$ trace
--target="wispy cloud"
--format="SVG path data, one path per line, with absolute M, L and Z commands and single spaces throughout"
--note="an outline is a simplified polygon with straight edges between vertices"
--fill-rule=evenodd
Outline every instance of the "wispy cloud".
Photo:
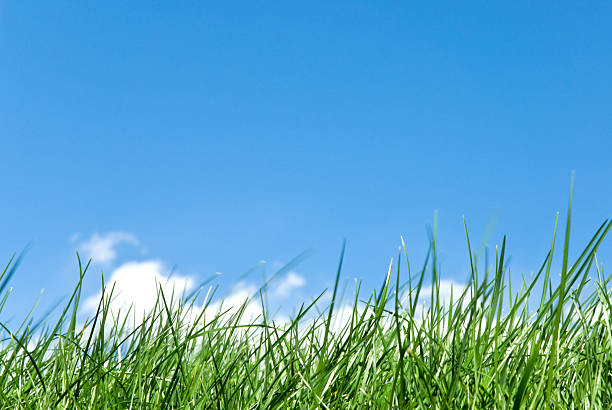
M 132 233 L 118 231 L 116 232 L 111 232 L 101 235 L 94 233 L 89 239 L 78 244 L 77 248 L 87 259 L 91 258 L 94 263 L 109 264 L 113 262 L 117 256 L 117 246 L 123 243 L 137 245 L 140 243 Z
M 288 298 L 294 290 L 303 286 L 306 284 L 305 278 L 295 272 L 290 271 L 287 275 L 280 280 L 274 291 L 275 294 L 282 298 Z

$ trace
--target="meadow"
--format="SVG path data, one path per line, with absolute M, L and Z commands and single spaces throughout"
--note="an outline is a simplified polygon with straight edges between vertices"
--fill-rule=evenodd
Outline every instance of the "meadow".
M 79 280 L 68 302 L 58 312 L 59 320 L 33 321 L 31 311 L 19 326 L 0 325 L 0 400 L 3 408 L 342 408 L 539 409 L 608 408 L 612 406 L 612 327 L 609 276 L 604 273 L 595 253 L 612 225 L 608 220 L 601 224 L 575 260 L 569 260 L 571 197 L 561 251 L 556 255 L 557 222 L 550 243 L 542 245 L 543 260 L 532 276 L 513 281 L 507 267 L 506 238 L 488 260 L 477 260 L 466 226 L 466 256 L 470 263 L 469 281 L 446 298 L 441 296 L 436 235 L 431 236 L 428 254 L 414 265 L 404 245 L 381 276 L 381 287 L 370 294 L 357 287 L 348 305 L 339 288 L 344 250 L 341 254 L 331 298 L 319 309 L 324 293 L 300 306 L 290 321 L 277 323 L 262 301 L 262 316 L 250 321 L 244 318 L 244 308 L 222 309 L 211 316 L 205 313 L 214 293 L 180 296 L 159 292 L 155 308 L 142 319 L 126 315 L 113 316 L 109 308 L 114 289 L 104 288 L 96 313 L 84 323 L 78 323 L 82 282 L 89 264 L 79 262 Z M 0 312 L 10 295 L 8 282 L 17 271 L 19 257 L 12 258 L 0 275 Z M 561 272 L 551 269 L 554 258 L 561 259 Z M 265 300 L 265 283 L 256 298 Z M 203 308 L 194 306 L 206 296 Z M 339 310 L 349 313 L 339 320 Z

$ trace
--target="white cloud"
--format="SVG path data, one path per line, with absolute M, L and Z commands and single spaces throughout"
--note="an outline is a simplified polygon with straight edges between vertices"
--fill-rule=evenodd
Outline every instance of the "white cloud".
M 196 299 L 189 299 L 187 304 L 177 304 L 185 301 L 185 297 L 193 291 L 196 278 L 177 274 L 170 275 L 162 261 L 155 260 L 125 262 L 112 271 L 105 284 L 105 303 L 109 303 L 108 312 L 113 321 L 107 322 L 105 326 L 110 326 L 114 320 L 122 321 L 129 312 L 129 316 L 126 325 L 130 328 L 137 326 L 155 310 L 159 313 L 160 307 L 158 301 L 160 289 L 168 303 L 170 309 L 174 310 L 182 306 L 181 315 L 186 324 L 193 323 L 199 317 L 208 323 L 218 318 L 218 325 L 229 322 L 243 326 L 260 322 L 263 316 L 263 307 L 258 292 L 259 287 L 253 284 L 242 282 L 235 285 L 226 296 L 211 300 L 212 286 L 209 290 L 202 304 L 197 306 L 193 303 Z M 100 264 L 110 264 L 117 258 L 117 246 L 125 242 L 142 247 L 134 235 L 126 232 L 111 232 L 101 235 L 95 233 L 89 239 L 78 244 L 78 248 L 83 255 Z M 306 279 L 294 272 L 290 272 L 280 279 L 272 291 L 278 301 L 287 297 L 297 288 L 305 285 Z M 85 299 L 82 304 L 83 311 L 90 319 L 96 314 L 103 293 L 99 292 Z M 278 325 L 286 324 L 289 319 L 272 308 L 273 317 L 267 317 Z M 244 328 L 240 331 L 258 331 L 257 328 Z M 83 329 L 91 325 L 90 321 L 82 324 Z M 75 236 L 71 240 L 77 241 L 79 237 Z M 107 300 L 112 289 L 112 297 Z M 215 275 L 223 275 L 220 271 Z
M 439 289 L 438 293 L 440 304 L 441 305 L 448 307 L 451 300 L 451 292 L 452 294 L 453 303 L 456 303 L 464 291 L 466 287 L 451 280 L 445 279 L 441 279 L 439 282 Z M 419 300 L 430 302 L 432 289 L 431 285 L 422 288 L 419 296 Z M 434 293 L 434 299 L 436 296 Z
M 176 302 L 194 289 L 195 282 L 192 277 L 174 274 L 172 277 L 164 275 L 165 267 L 161 261 L 150 260 L 142 262 L 128 262 L 114 270 L 106 284 L 106 296 L 113 288 L 109 311 L 112 317 L 121 317 L 129 311 L 135 326 L 145 317 L 153 311 L 157 300 L 160 288 L 171 308 L 177 308 Z M 241 282 L 234 286 L 229 294 L 218 300 L 210 303 L 207 296 L 201 307 L 193 305 L 184 307 L 182 314 L 187 321 L 192 322 L 199 316 L 205 306 L 204 318 L 208 323 L 221 314 L 221 322 L 226 322 L 240 311 L 245 306 L 237 323 L 243 325 L 250 324 L 262 317 L 262 309 L 260 301 L 255 298 L 257 290 L 256 286 Z M 102 295 L 100 291 L 99 293 L 86 299 L 83 304 L 84 311 L 92 317 L 95 313 Z M 133 324 L 128 320 L 128 325 Z
M 114 261 L 117 255 L 116 247 L 122 243 L 126 243 L 136 245 L 140 243 L 135 236 L 127 232 L 122 232 L 111 232 L 101 235 L 95 233 L 87 240 L 79 244 L 77 248 L 82 252 L 87 259 L 91 258 L 94 263 L 108 264 Z
M 359 318 L 365 311 L 365 318 L 369 317 L 374 313 L 371 306 L 359 303 L 357 307 L 347 301 L 335 301 L 340 302 L 334 310 L 330 327 L 331 333 L 342 335 L 356 314 Z M 440 305 L 445 308 L 449 308 L 451 297 L 451 290 L 452 288 L 453 302 L 455 305 L 466 287 L 451 280 L 445 279 L 439 280 L 439 297 Z M 418 300 L 418 305 L 414 319 L 417 326 L 420 326 L 429 309 L 432 286 L 426 286 L 421 289 Z M 395 323 L 393 317 L 384 312 L 381 319 L 382 326 L 394 327 Z M 320 303 L 327 304 L 331 301 L 331 294 L 328 292 L 321 298 Z M 400 299 L 404 305 L 404 309 L 407 308 L 406 304 L 409 299 L 407 294 L 402 294 Z M 393 303 L 393 295 L 389 295 L 391 299 L 389 303 Z M 464 307 L 467 301 L 464 300 Z M 325 319 L 328 316 L 324 315 Z
M 235 315 L 244 307 L 238 322 L 241 325 L 251 324 L 262 316 L 262 307 L 258 300 L 254 298 L 257 289 L 254 285 L 250 285 L 240 282 L 232 288 L 230 294 L 215 302 L 211 303 L 206 306 L 205 318 L 208 322 L 212 320 L 218 315 L 222 314 L 222 322 L 229 320 Z M 199 314 L 204 306 L 193 313 Z
M 175 275 L 171 277 L 164 276 L 164 265 L 159 261 L 152 260 L 141 262 L 129 262 L 120 266 L 112 272 L 110 279 L 106 285 L 107 293 L 113 288 L 112 299 L 110 305 L 110 313 L 115 317 L 121 312 L 125 313 L 131 307 L 135 317 L 139 319 L 152 310 L 156 303 L 159 287 L 163 292 L 165 297 L 169 299 L 174 294 L 175 300 L 193 288 L 194 282 L 191 277 Z M 102 293 L 99 293 L 86 299 L 83 306 L 86 311 L 93 314 L 96 310 Z
M 346 303 L 335 309 L 332 315 L 332 320 L 330 324 L 330 330 L 335 333 L 340 334 L 345 331 L 352 321 L 355 315 L 357 320 L 360 318 L 364 311 L 364 307 L 360 305 L 356 308 L 351 304 Z M 369 318 L 373 313 L 372 309 L 368 307 L 365 317 Z M 348 334 L 347 332 L 344 336 L 346 337 Z
M 300 287 L 304 286 L 306 282 L 305 278 L 292 271 L 290 271 L 278 284 L 274 290 L 275 294 L 283 298 L 289 297 L 293 290 Z

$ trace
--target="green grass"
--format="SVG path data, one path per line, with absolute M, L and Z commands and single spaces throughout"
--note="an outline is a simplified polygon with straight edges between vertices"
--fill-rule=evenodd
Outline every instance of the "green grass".
M 245 324 L 242 310 L 226 310 L 211 317 L 193 306 L 198 294 L 185 299 L 159 293 L 154 311 L 133 325 L 126 315 L 111 317 L 109 303 L 113 289 L 103 289 L 103 297 L 95 315 L 84 325 L 78 323 L 81 286 L 87 268 L 79 264 L 79 282 L 55 325 L 33 323 L 29 314 L 19 327 L 12 329 L 2 323 L 0 351 L 0 400 L 3 408 L 98 408 L 450 408 L 473 409 L 610 408 L 612 404 L 612 324 L 609 282 L 596 258 L 596 252 L 612 223 L 605 220 L 573 263 L 569 262 L 570 216 L 568 212 L 560 282 L 554 285 L 552 265 L 556 222 L 551 246 L 544 246 L 545 260 L 533 276 L 513 284 L 507 266 L 505 237 L 489 265 L 476 260 L 466 229 L 467 255 L 471 268 L 467 286 L 455 289 L 449 301 L 441 298 L 435 231 L 428 254 L 418 270 L 410 265 L 403 241 L 378 291 L 363 297 L 357 285 L 350 310 L 338 294 L 342 257 L 328 309 L 319 310 L 317 300 L 302 305 L 289 323 L 276 325 L 266 310 L 258 320 Z M 9 296 L 7 284 L 20 260 L 10 261 L 0 277 L 0 312 Z M 351 312 L 349 319 L 339 323 L 336 311 Z M 258 299 L 264 299 L 265 285 Z

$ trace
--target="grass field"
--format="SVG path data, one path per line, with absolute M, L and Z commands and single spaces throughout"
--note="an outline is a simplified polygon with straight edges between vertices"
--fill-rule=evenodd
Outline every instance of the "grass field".
M 609 282 L 595 255 L 612 222 L 604 221 L 575 261 L 568 260 L 571 196 L 562 254 L 553 255 L 557 223 L 550 244 L 543 244 L 543 262 L 534 276 L 513 283 L 507 270 L 505 237 L 489 263 L 475 260 L 466 227 L 467 252 L 471 267 L 470 281 L 448 299 L 441 298 L 435 234 L 425 261 L 410 265 L 404 246 L 381 277 L 382 287 L 370 295 L 356 289 L 349 315 L 339 322 L 337 312 L 347 305 L 340 298 L 338 288 L 343 251 L 331 300 L 323 310 L 316 309 L 317 300 L 303 304 L 290 322 L 276 324 L 266 311 L 257 320 L 245 323 L 242 309 L 222 311 L 212 316 L 194 305 L 204 294 L 180 298 L 159 293 L 155 309 L 142 320 L 134 322 L 126 315 L 111 317 L 109 303 L 113 289 L 105 289 L 96 313 L 86 324 L 78 323 L 81 283 L 87 267 L 79 265 L 81 279 L 56 323 L 34 323 L 29 316 L 16 329 L 1 325 L 0 364 L 0 400 L 3 408 L 249 408 L 515 408 L 610 408 L 612 404 L 612 330 Z M 7 264 L 0 278 L 0 311 L 10 293 L 7 285 L 19 262 L 18 257 Z M 560 280 L 551 281 L 560 274 L 550 268 L 554 255 L 562 260 Z M 429 301 L 424 307 L 419 301 L 425 297 Z M 259 298 L 266 292 L 263 285 Z

